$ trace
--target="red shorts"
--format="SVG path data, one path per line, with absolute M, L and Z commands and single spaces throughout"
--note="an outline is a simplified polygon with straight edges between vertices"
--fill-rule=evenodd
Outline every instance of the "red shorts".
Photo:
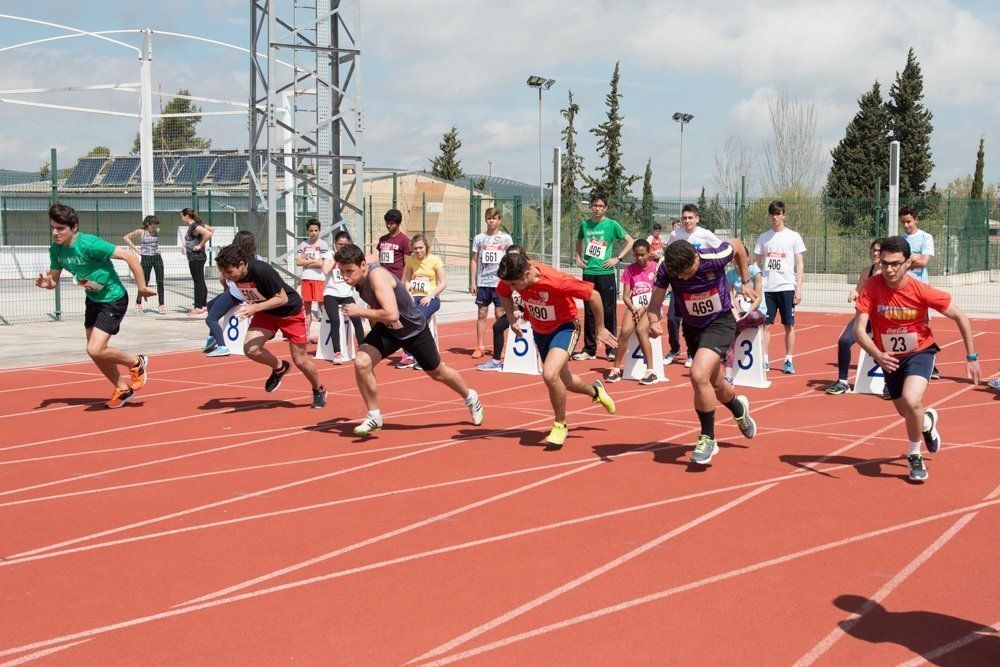
M 285 317 L 277 317 L 265 312 L 259 312 L 252 317 L 249 327 L 268 330 L 273 333 L 280 331 L 289 342 L 299 344 L 307 344 L 308 338 L 305 326 L 304 311 L 300 312 L 294 315 Z
M 323 303 L 323 294 L 325 286 L 325 281 L 305 279 L 301 281 L 300 293 L 304 302 L 314 302 Z

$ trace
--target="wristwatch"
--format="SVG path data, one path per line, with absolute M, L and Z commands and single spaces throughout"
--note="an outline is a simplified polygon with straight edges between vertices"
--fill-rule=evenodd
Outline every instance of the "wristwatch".
M 967 355 L 967 361 L 969 362 L 978 361 L 979 357 L 979 353 L 972 353 Z

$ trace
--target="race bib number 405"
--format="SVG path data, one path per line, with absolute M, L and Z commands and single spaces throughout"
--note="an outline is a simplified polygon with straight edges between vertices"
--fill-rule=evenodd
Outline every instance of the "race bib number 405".
M 555 322 L 555 310 L 554 306 L 531 302 L 524 302 L 524 306 L 528 313 L 536 320 L 546 322 Z
M 390 249 L 381 249 L 379 252 L 379 263 L 383 265 L 387 265 L 393 263 L 395 259 L 395 254 L 394 250 Z
M 721 312 L 722 308 L 719 294 L 717 290 L 713 289 L 711 291 L 695 294 L 686 294 L 683 296 L 685 305 L 688 313 L 695 316 L 703 316 Z
M 890 330 L 890 332 L 880 334 L 885 352 L 895 356 L 907 354 L 916 350 L 918 343 L 918 334 L 914 331 L 903 330 L 899 331 Z
M 592 238 L 587 241 L 585 256 L 598 259 L 604 259 L 607 249 L 607 243 L 600 239 L 596 238 Z
M 75 280 L 77 285 L 81 287 L 86 291 L 91 292 L 95 292 L 99 291 L 104 288 L 104 285 L 96 282 L 90 281 L 84 278 L 79 278 Z

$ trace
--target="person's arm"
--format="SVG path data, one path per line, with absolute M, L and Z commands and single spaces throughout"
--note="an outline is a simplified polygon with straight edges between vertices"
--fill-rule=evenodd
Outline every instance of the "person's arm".
M 322 270 L 325 275 L 329 277 L 335 267 L 336 263 L 332 255 L 326 258 L 323 263 Z
M 123 238 L 126 244 L 130 246 L 134 251 L 139 252 L 139 248 L 133 243 L 131 239 L 135 236 L 143 231 L 142 229 L 137 229 L 124 235 Z
M 478 272 L 478 256 L 477 245 L 474 244 L 470 259 L 469 290 L 471 294 L 475 295 L 477 292 L 476 276 Z
M 364 317 L 374 322 L 380 322 L 390 326 L 399 322 L 399 315 L 398 308 L 394 294 L 392 282 L 395 278 L 386 271 L 369 272 L 368 280 L 370 281 L 378 303 L 379 308 L 369 308 L 363 311 L 355 304 L 347 304 L 341 309 L 351 317 L 357 316 Z
M 622 300 L 626 310 L 634 316 L 635 314 L 635 308 L 631 301 L 631 286 L 623 281 L 622 284 Z
M 793 300 L 793 305 L 798 305 L 801 301 L 804 276 L 804 260 L 802 251 L 795 253 L 795 263 L 796 285 Z
M 266 311 L 283 306 L 288 303 L 288 297 L 284 289 L 279 289 L 275 295 L 260 303 L 249 303 L 244 301 L 236 315 L 240 320 L 246 319 L 259 312 Z
M 129 268 L 137 285 L 139 295 L 148 297 L 157 295 L 155 291 L 147 287 L 140 261 L 136 254 L 132 253 L 120 248 L 116 248 L 110 258 L 125 261 Z
M 200 236 L 200 242 L 193 247 L 191 251 L 200 251 L 212 236 L 214 232 L 214 228 L 205 224 L 201 224 L 195 227 L 194 233 Z
M 940 312 L 944 316 L 954 321 L 960 330 L 967 353 L 966 373 L 968 378 L 972 379 L 973 384 L 979 384 L 981 380 L 981 372 L 980 367 L 977 354 L 974 347 L 974 339 L 970 323 L 966 314 L 952 301 L 946 309 Z M 969 361 L 968 357 L 977 356 L 976 359 Z
M 752 312 L 758 310 L 763 299 L 763 281 L 761 273 L 757 273 L 752 280 L 755 292 L 755 296 L 750 305 L 748 312 Z
M 666 289 L 658 286 L 654 286 L 650 298 L 650 302 L 646 309 L 646 315 L 650 324 L 649 334 L 651 338 L 658 338 L 663 332 L 660 322 L 662 318 L 662 304 L 666 294 Z
M 866 331 L 869 319 L 868 312 L 858 311 L 854 326 L 854 332 L 856 340 L 859 346 L 867 352 L 872 358 L 882 369 L 886 373 L 892 372 L 898 369 L 899 363 L 894 357 L 878 349 L 870 335 Z
M 910 260 L 911 264 L 911 270 L 923 268 L 929 265 L 932 255 L 926 254 L 911 254 Z
M 413 271 L 410 267 L 408 263 L 404 263 L 404 268 L 401 280 L 402 280 L 404 287 L 409 291 L 410 282 L 413 276 Z
M 586 264 L 582 257 L 582 253 L 583 241 L 582 237 L 577 237 L 575 244 L 575 257 L 576 265 L 580 268 L 586 268 Z
M 295 262 L 296 266 L 305 267 L 311 263 L 311 260 L 306 259 L 304 252 L 304 250 L 300 248 L 297 252 Z
M 732 238 L 727 241 L 733 249 L 733 256 L 732 261 L 735 265 L 739 274 L 742 285 L 741 292 L 745 299 L 752 302 L 757 297 L 757 293 L 754 284 L 749 275 L 749 261 L 747 249 L 739 239 Z
M 600 293 L 594 289 L 587 300 L 588 305 L 595 319 L 595 337 L 597 341 L 603 344 L 607 347 L 617 348 L 617 338 L 603 326 L 604 309 Z M 614 308 L 614 303 L 609 305 Z
M 511 328 L 516 338 L 524 338 L 521 329 L 520 317 L 515 307 L 511 296 L 505 296 L 502 294 L 498 294 L 503 309 Z
M 865 268 L 860 271 L 857 283 L 847 299 L 851 303 L 856 301 L 868 279 L 868 273 L 869 269 Z
M 437 288 L 432 292 L 431 296 L 434 298 L 439 298 L 439 296 L 447 287 L 447 278 L 445 269 L 443 263 L 439 263 L 435 269 Z
M 61 276 L 62 269 L 51 269 L 44 273 L 39 273 L 38 277 L 35 280 L 35 286 L 41 288 L 50 290 L 55 289 Z

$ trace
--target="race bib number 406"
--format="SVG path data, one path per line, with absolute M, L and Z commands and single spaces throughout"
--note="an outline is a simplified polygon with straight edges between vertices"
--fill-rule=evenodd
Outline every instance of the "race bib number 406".
M 903 330 L 898 332 L 889 332 L 881 334 L 881 338 L 885 352 L 895 356 L 908 354 L 916 349 L 918 344 L 918 336 L 916 332 Z
M 769 272 L 774 272 L 783 273 L 787 272 L 786 268 L 787 264 L 787 258 L 783 255 L 776 255 L 772 256 L 768 256 L 765 261 L 765 270 Z
M 604 259 L 607 249 L 607 243 L 600 239 L 596 238 L 592 238 L 587 241 L 585 256 L 598 259 Z
M 722 308 L 719 294 L 717 290 L 713 289 L 711 291 L 695 294 L 686 294 L 683 296 L 685 305 L 688 313 L 695 316 L 703 316 L 721 312 Z
M 555 322 L 555 310 L 554 306 L 530 302 L 524 302 L 524 306 L 528 313 L 536 320 L 546 322 Z

